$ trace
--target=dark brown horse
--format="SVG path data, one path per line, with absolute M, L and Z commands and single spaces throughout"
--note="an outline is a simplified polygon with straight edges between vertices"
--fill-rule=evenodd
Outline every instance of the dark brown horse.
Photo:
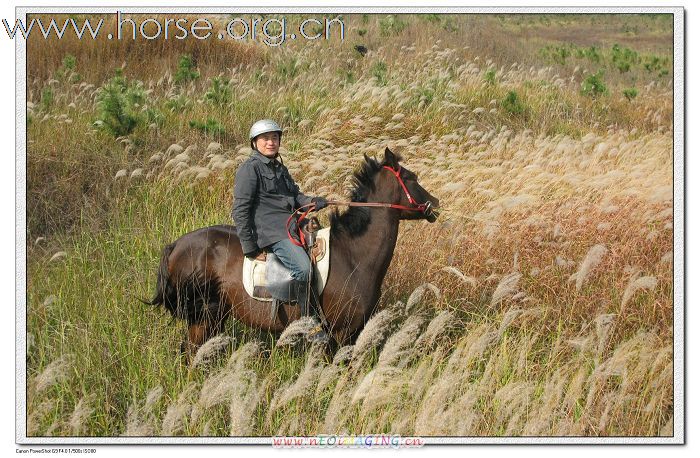
M 291 322 L 300 318 L 299 307 L 294 304 L 281 305 L 274 321 L 270 314 L 270 304 L 252 299 L 245 291 L 242 281 L 242 250 L 234 225 L 215 225 L 188 233 L 163 249 L 154 299 L 146 303 L 165 306 L 174 317 L 185 319 L 189 326 L 187 342 L 183 342 L 182 350 L 190 354 L 209 338 L 221 332 L 226 319 L 231 315 L 245 324 L 268 331 L 280 332 Z M 391 261 L 398 236 L 399 221 L 403 219 L 426 219 L 433 223 L 438 216 L 429 209 L 425 212 L 392 208 L 352 206 L 341 214 L 336 209 L 330 218 L 330 240 L 331 252 L 329 276 L 320 303 L 336 345 L 352 343 L 376 309 L 380 296 L 380 288 Z M 353 202 L 384 202 L 415 208 L 417 203 L 429 203 L 434 208 L 439 207 L 439 201 L 419 185 L 415 174 L 399 165 L 400 158 L 387 148 L 382 162 L 367 157 L 359 170 L 354 173 Z M 407 194 L 413 198 L 411 203 Z

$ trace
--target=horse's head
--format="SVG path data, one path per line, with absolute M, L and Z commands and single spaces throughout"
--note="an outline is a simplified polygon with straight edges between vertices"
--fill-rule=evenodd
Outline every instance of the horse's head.
M 401 210 L 400 219 L 410 220 L 415 219 L 425 219 L 431 223 L 436 221 L 438 214 L 436 210 L 439 206 L 439 200 L 431 194 L 419 184 L 417 174 L 400 165 L 401 157 L 386 147 L 384 159 L 381 163 L 382 168 L 379 172 L 377 177 L 378 183 L 376 188 L 387 189 L 392 203 L 416 209 L 417 210 Z M 365 156 L 366 160 L 370 159 Z

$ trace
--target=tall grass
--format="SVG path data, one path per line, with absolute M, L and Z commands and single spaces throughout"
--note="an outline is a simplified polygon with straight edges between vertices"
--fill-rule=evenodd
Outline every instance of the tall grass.
M 346 16 L 349 43 L 291 44 L 275 53 L 256 44 L 216 44 L 237 57 L 224 65 L 213 48 L 184 44 L 158 49 L 138 43 L 114 50 L 110 44 L 49 43 L 45 50 L 30 44 L 28 99 L 28 157 L 27 428 L 28 436 L 207 435 L 251 435 L 383 432 L 434 435 L 671 435 L 673 430 L 672 100 L 668 78 L 638 73 L 638 95 L 630 101 L 622 93 L 636 69 L 606 79 L 608 93 L 592 98 L 580 93 L 582 80 L 598 70 L 548 64 L 538 53 L 543 43 L 557 44 L 558 32 L 592 30 L 607 44 L 621 39 L 604 30 L 634 28 L 654 46 L 642 51 L 670 55 L 669 30 L 658 17 L 602 16 L 578 23 L 566 16 L 394 18 Z M 280 340 L 232 322 L 186 366 L 177 355 L 185 325 L 135 299 L 151 296 L 161 247 L 181 235 L 202 226 L 229 222 L 234 169 L 249 155 L 246 132 L 253 121 L 266 116 L 283 120 L 283 158 L 305 193 L 341 199 L 363 154 L 378 155 L 387 145 L 401 152 L 423 186 L 439 197 L 444 210 L 437 224 L 403 221 L 393 261 L 384 284 L 380 308 L 356 342 L 327 359 L 317 347 L 303 347 L 291 331 Z M 158 123 L 138 114 L 132 130 L 119 136 L 99 127 L 101 89 L 125 59 L 124 75 L 143 84 L 144 106 L 162 116 Z M 180 85 L 173 80 L 181 55 L 195 53 L 199 77 Z M 54 78 L 67 53 L 76 57 L 68 63 L 83 79 Z M 215 133 L 189 125 L 213 119 L 225 129 Z M 131 59 L 139 53 L 153 57 L 152 66 L 136 66 Z M 502 40 L 504 30 L 530 39 Z M 352 48 L 359 42 L 369 47 L 364 58 Z M 461 30 L 467 24 L 476 38 Z

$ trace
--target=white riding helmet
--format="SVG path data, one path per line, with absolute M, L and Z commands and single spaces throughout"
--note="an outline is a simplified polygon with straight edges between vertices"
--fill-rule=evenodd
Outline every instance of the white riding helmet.
M 251 141 L 256 137 L 264 133 L 273 132 L 278 132 L 281 138 L 282 134 L 282 130 L 280 126 L 274 121 L 270 119 L 264 119 L 256 122 L 252 125 L 250 130 L 249 137 Z

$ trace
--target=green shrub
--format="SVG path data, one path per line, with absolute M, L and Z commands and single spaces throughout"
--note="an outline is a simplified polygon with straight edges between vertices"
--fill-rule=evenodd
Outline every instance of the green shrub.
M 407 26 L 409 24 L 395 15 L 389 15 L 379 20 L 380 34 L 382 37 L 386 37 L 400 34 Z
M 616 64 L 617 67 L 621 74 L 629 71 L 631 66 L 630 62 L 626 61 L 621 61 Z
M 186 53 L 185 55 L 181 55 L 178 61 L 178 67 L 174 77 L 174 82 L 179 85 L 199 78 L 200 74 L 195 70 L 196 66 L 192 57 Z
M 563 65 L 566 63 L 566 59 L 571 55 L 571 50 L 567 46 L 556 47 L 547 45 L 539 50 L 539 54 L 544 58 L 555 63 Z
M 116 75 L 100 88 L 100 92 L 97 96 L 98 118 L 98 126 L 107 130 L 115 136 L 128 135 L 140 124 L 152 121 L 149 114 L 142 108 L 146 101 L 146 95 L 140 81 L 130 82 L 123 76 L 121 69 L 117 69 Z
M 446 78 L 433 78 L 426 83 L 418 87 L 412 91 L 412 96 L 410 101 L 411 105 L 416 106 L 423 102 L 424 106 L 428 106 L 436 100 L 440 100 L 444 99 L 446 94 L 448 91 L 448 83 L 451 77 Z
M 625 98 L 629 101 L 630 101 L 635 98 L 638 94 L 638 92 L 636 88 L 629 88 L 623 90 L 623 94 Z
M 496 83 L 496 74 L 495 70 L 492 69 L 485 72 L 483 80 L 489 85 L 495 85 Z
M 47 86 L 42 89 L 40 103 L 40 107 L 42 111 L 49 111 L 54 103 L 54 95 L 53 91 L 50 86 Z
M 514 91 L 509 91 L 506 96 L 501 102 L 501 106 L 511 115 L 520 115 L 524 113 L 526 109 L 525 105 L 521 102 L 516 92 Z
M 70 83 L 75 83 L 81 80 L 81 76 L 75 71 L 76 67 L 76 57 L 70 54 L 66 54 L 63 59 L 61 67 L 57 70 L 56 75 L 57 79 L 62 81 L 66 81 Z
M 590 97 L 595 98 L 603 94 L 607 93 L 607 88 L 604 83 L 602 78 L 603 74 L 602 69 L 595 74 L 591 74 L 586 77 L 583 82 L 581 92 L 582 94 Z
M 585 58 L 592 62 L 598 64 L 603 59 L 599 51 L 594 45 L 590 47 L 585 49 L 578 48 L 576 51 L 576 57 L 581 59 Z
M 205 94 L 204 99 L 213 104 L 220 106 L 224 106 L 228 104 L 232 101 L 232 92 L 229 85 L 230 81 L 216 77 L 212 79 L 212 84 L 209 90 Z
M 586 50 L 578 48 L 571 44 L 566 44 L 561 46 L 553 46 L 549 45 L 542 48 L 539 51 L 540 56 L 546 60 L 561 65 L 565 65 L 568 58 L 573 55 L 578 58 L 588 58 L 597 62 L 601 57 L 594 46 Z
M 628 72 L 632 66 L 639 62 L 639 58 L 638 53 L 633 50 L 629 48 L 623 48 L 616 44 L 612 48 L 612 61 L 614 66 L 622 73 Z
M 661 68 L 661 64 L 660 66 L 661 61 L 659 57 L 654 55 L 648 57 L 647 60 L 648 61 L 644 63 L 644 68 L 650 73 L 657 70 Z
M 371 68 L 371 72 L 372 76 L 376 79 L 378 84 L 381 86 L 385 86 L 388 82 L 387 73 L 387 68 L 386 64 L 382 61 L 376 61 Z
M 439 23 L 441 22 L 441 18 L 439 14 L 433 13 L 429 13 L 431 14 L 419 14 L 418 16 L 419 18 L 428 22 L 435 23 Z
M 658 77 L 662 77 L 668 75 L 669 71 L 668 67 L 669 65 L 669 57 L 660 58 L 655 55 L 646 57 L 644 67 L 649 73 L 658 72 Z
M 556 47 L 552 56 L 553 60 L 557 63 L 564 65 L 566 62 L 566 60 L 571 54 L 570 50 L 565 47 Z
M 62 62 L 63 67 L 69 70 L 74 70 L 76 67 L 76 57 L 70 54 L 67 54 L 64 58 Z
M 224 126 L 217 120 L 213 118 L 207 118 L 205 122 L 195 120 L 191 120 L 189 123 L 190 127 L 194 128 L 201 131 L 207 135 L 214 136 L 223 136 L 226 132 Z

